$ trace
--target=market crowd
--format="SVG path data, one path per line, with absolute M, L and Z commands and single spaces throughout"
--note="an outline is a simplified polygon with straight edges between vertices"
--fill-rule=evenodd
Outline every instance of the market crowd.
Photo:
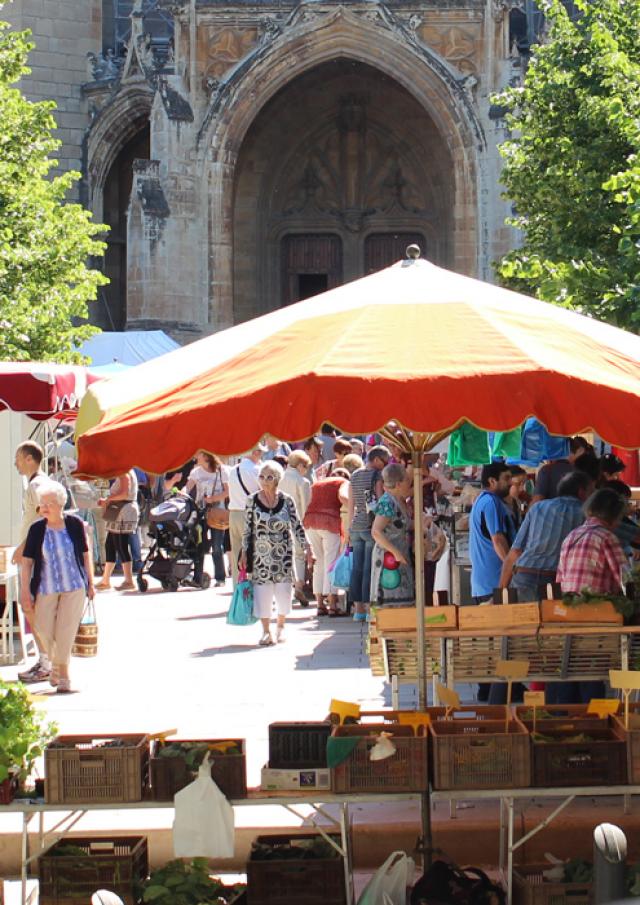
M 294 446 L 268 435 L 232 465 L 201 449 L 185 467 L 156 479 L 135 469 L 118 477 L 97 501 L 106 529 L 102 577 L 95 589 L 109 589 L 118 563 L 124 576 L 117 590 L 135 589 L 134 573 L 141 568 L 140 511 L 177 494 L 189 496 L 201 516 L 190 584 L 203 588 L 205 555 L 211 553 L 215 586 L 223 586 L 231 574 L 234 586 L 249 573 L 253 585 L 254 614 L 261 622 L 260 647 L 285 641 L 285 622 L 294 602 L 308 607 L 313 599 L 318 617 L 346 617 L 365 622 L 370 606 L 413 605 L 416 568 L 423 569 L 427 601 L 434 587 L 437 564 L 447 547 L 446 526 L 457 498 L 473 501 L 468 518 L 472 605 L 492 603 L 496 589 L 513 588 L 512 598 L 522 601 L 541 599 L 549 583 L 558 583 L 561 594 L 621 595 L 640 546 L 640 529 L 630 514 L 631 489 L 623 482 L 624 463 L 611 453 L 597 457 L 584 437 L 571 438 L 569 456 L 546 463 L 533 479 L 522 467 L 497 461 L 459 476 L 447 471 L 437 455 L 425 455 L 423 465 L 424 512 L 415 520 L 412 467 L 402 445 L 373 435 L 362 438 L 339 435 L 327 424 L 320 434 Z M 61 693 L 70 689 L 68 669 L 71 646 L 86 596 L 95 592 L 87 534 L 80 519 L 65 511 L 67 489 L 43 475 L 41 448 L 30 442 L 19 445 L 15 465 L 27 482 L 21 539 L 14 558 L 20 563 L 22 606 L 32 622 L 40 654 L 38 662 L 20 677 L 29 682 L 49 680 Z M 346 556 L 349 576 L 345 594 L 338 594 L 334 573 L 335 562 Z M 424 561 L 416 564 L 414 552 L 414 525 L 419 524 L 424 539 Z M 589 695 L 595 689 L 573 688 L 561 690 L 565 697 Z

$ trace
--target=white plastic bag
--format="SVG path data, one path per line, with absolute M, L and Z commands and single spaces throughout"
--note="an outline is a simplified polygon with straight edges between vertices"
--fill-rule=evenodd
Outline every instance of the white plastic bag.
M 175 815 L 173 826 L 174 857 L 186 857 L 231 858 L 234 854 L 234 810 L 211 777 L 211 769 L 208 752 L 199 769 L 197 779 L 176 794 L 174 799 Z
M 397 851 L 389 855 L 383 864 L 376 872 L 363 891 L 358 901 L 358 905 L 406 905 L 406 890 L 408 886 L 413 884 L 415 865 L 412 859 L 407 856 L 405 852 Z

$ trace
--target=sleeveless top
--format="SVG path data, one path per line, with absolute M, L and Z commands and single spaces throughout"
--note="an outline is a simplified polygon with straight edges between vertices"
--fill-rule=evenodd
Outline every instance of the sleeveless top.
M 303 524 L 308 529 L 324 530 L 340 535 L 341 527 L 341 501 L 339 497 L 339 489 L 346 479 L 339 477 L 332 478 L 330 477 L 319 481 L 313 484 L 311 490 L 311 500 L 306 512 Z

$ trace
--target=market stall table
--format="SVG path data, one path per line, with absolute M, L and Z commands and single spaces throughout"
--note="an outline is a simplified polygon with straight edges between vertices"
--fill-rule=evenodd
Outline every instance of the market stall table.
M 124 803 L 50 804 L 32 800 L 14 800 L 10 805 L 0 806 L 0 813 L 22 813 L 21 864 L 21 905 L 27 905 L 27 882 L 29 865 L 73 828 L 84 815 L 91 811 L 115 810 L 173 809 L 172 803 L 156 801 L 144 801 Z M 352 905 L 354 900 L 352 877 L 352 855 L 349 834 L 349 804 L 368 802 L 418 800 L 422 797 L 419 793 L 336 794 L 329 792 L 291 792 L 286 794 L 255 789 L 249 791 L 247 798 L 230 800 L 232 807 L 253 806 L 282 806 L 299 818 L 305 819 L 295 808 L 300 805 L 310 805 L 313 811 L 340 827 L 341 845 L 337 846 L 327 835 L 326 831 L 311 818 L 312 825 L 344 858 L 346 905 Z M 30 854 L 29 837 L 29 823 L 36 814 L 39 818 L 38 835 L 39 844 L 37 853 Z M 43 816 L 47 813 L 65 814 L 51 829 L 45 832 Z M 341 807 L 339 821 L 332 817 L 323 807 L 328 804 L 337 804 Z
M 640 794 L 640 786 L 620 786 L 576 787 L 547 789 L 537 788 L 529 788 L 498 790 L 461 790 L 431 791 L 430 795 L 432 803 L 443 801 L 454 802 L 481 800 L 498 800 L 500 805 L 499 868 L 507 889 L 507 905 L 512 905 L 513 897 L 513 860 L 514 852 L 545 827 L 578 797 L 607 797 L 624 796 L 626 813 L 630 796 Z M 515 801 L 534 800 L 540 799 L 562 799 L 561 803 L 526 834 L 514 841 L 514 825 Z

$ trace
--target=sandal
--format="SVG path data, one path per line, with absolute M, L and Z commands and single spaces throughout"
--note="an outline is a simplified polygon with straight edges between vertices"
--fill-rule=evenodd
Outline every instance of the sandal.
M 324 604 L 318 604 L 317 607 L 317 616 L 325 616 L 330 615 L 330 612 Z
M 136 590 L 136 585 L 132 582 L 124 582 L 117 586 L 116 590 L 120 591 L 129 590 Z M 199 583 L 197 587 L 200 587 Z
M 264 633 L 262 637 L 259 642 L 259 646 L 267 647 L 274 645 L 274 641 L 270 633 Z
M 95 590 L 101 591 L 104 590 L 111 590 L 113 585 L 100 582 L 99 583 L 95 585 Z

